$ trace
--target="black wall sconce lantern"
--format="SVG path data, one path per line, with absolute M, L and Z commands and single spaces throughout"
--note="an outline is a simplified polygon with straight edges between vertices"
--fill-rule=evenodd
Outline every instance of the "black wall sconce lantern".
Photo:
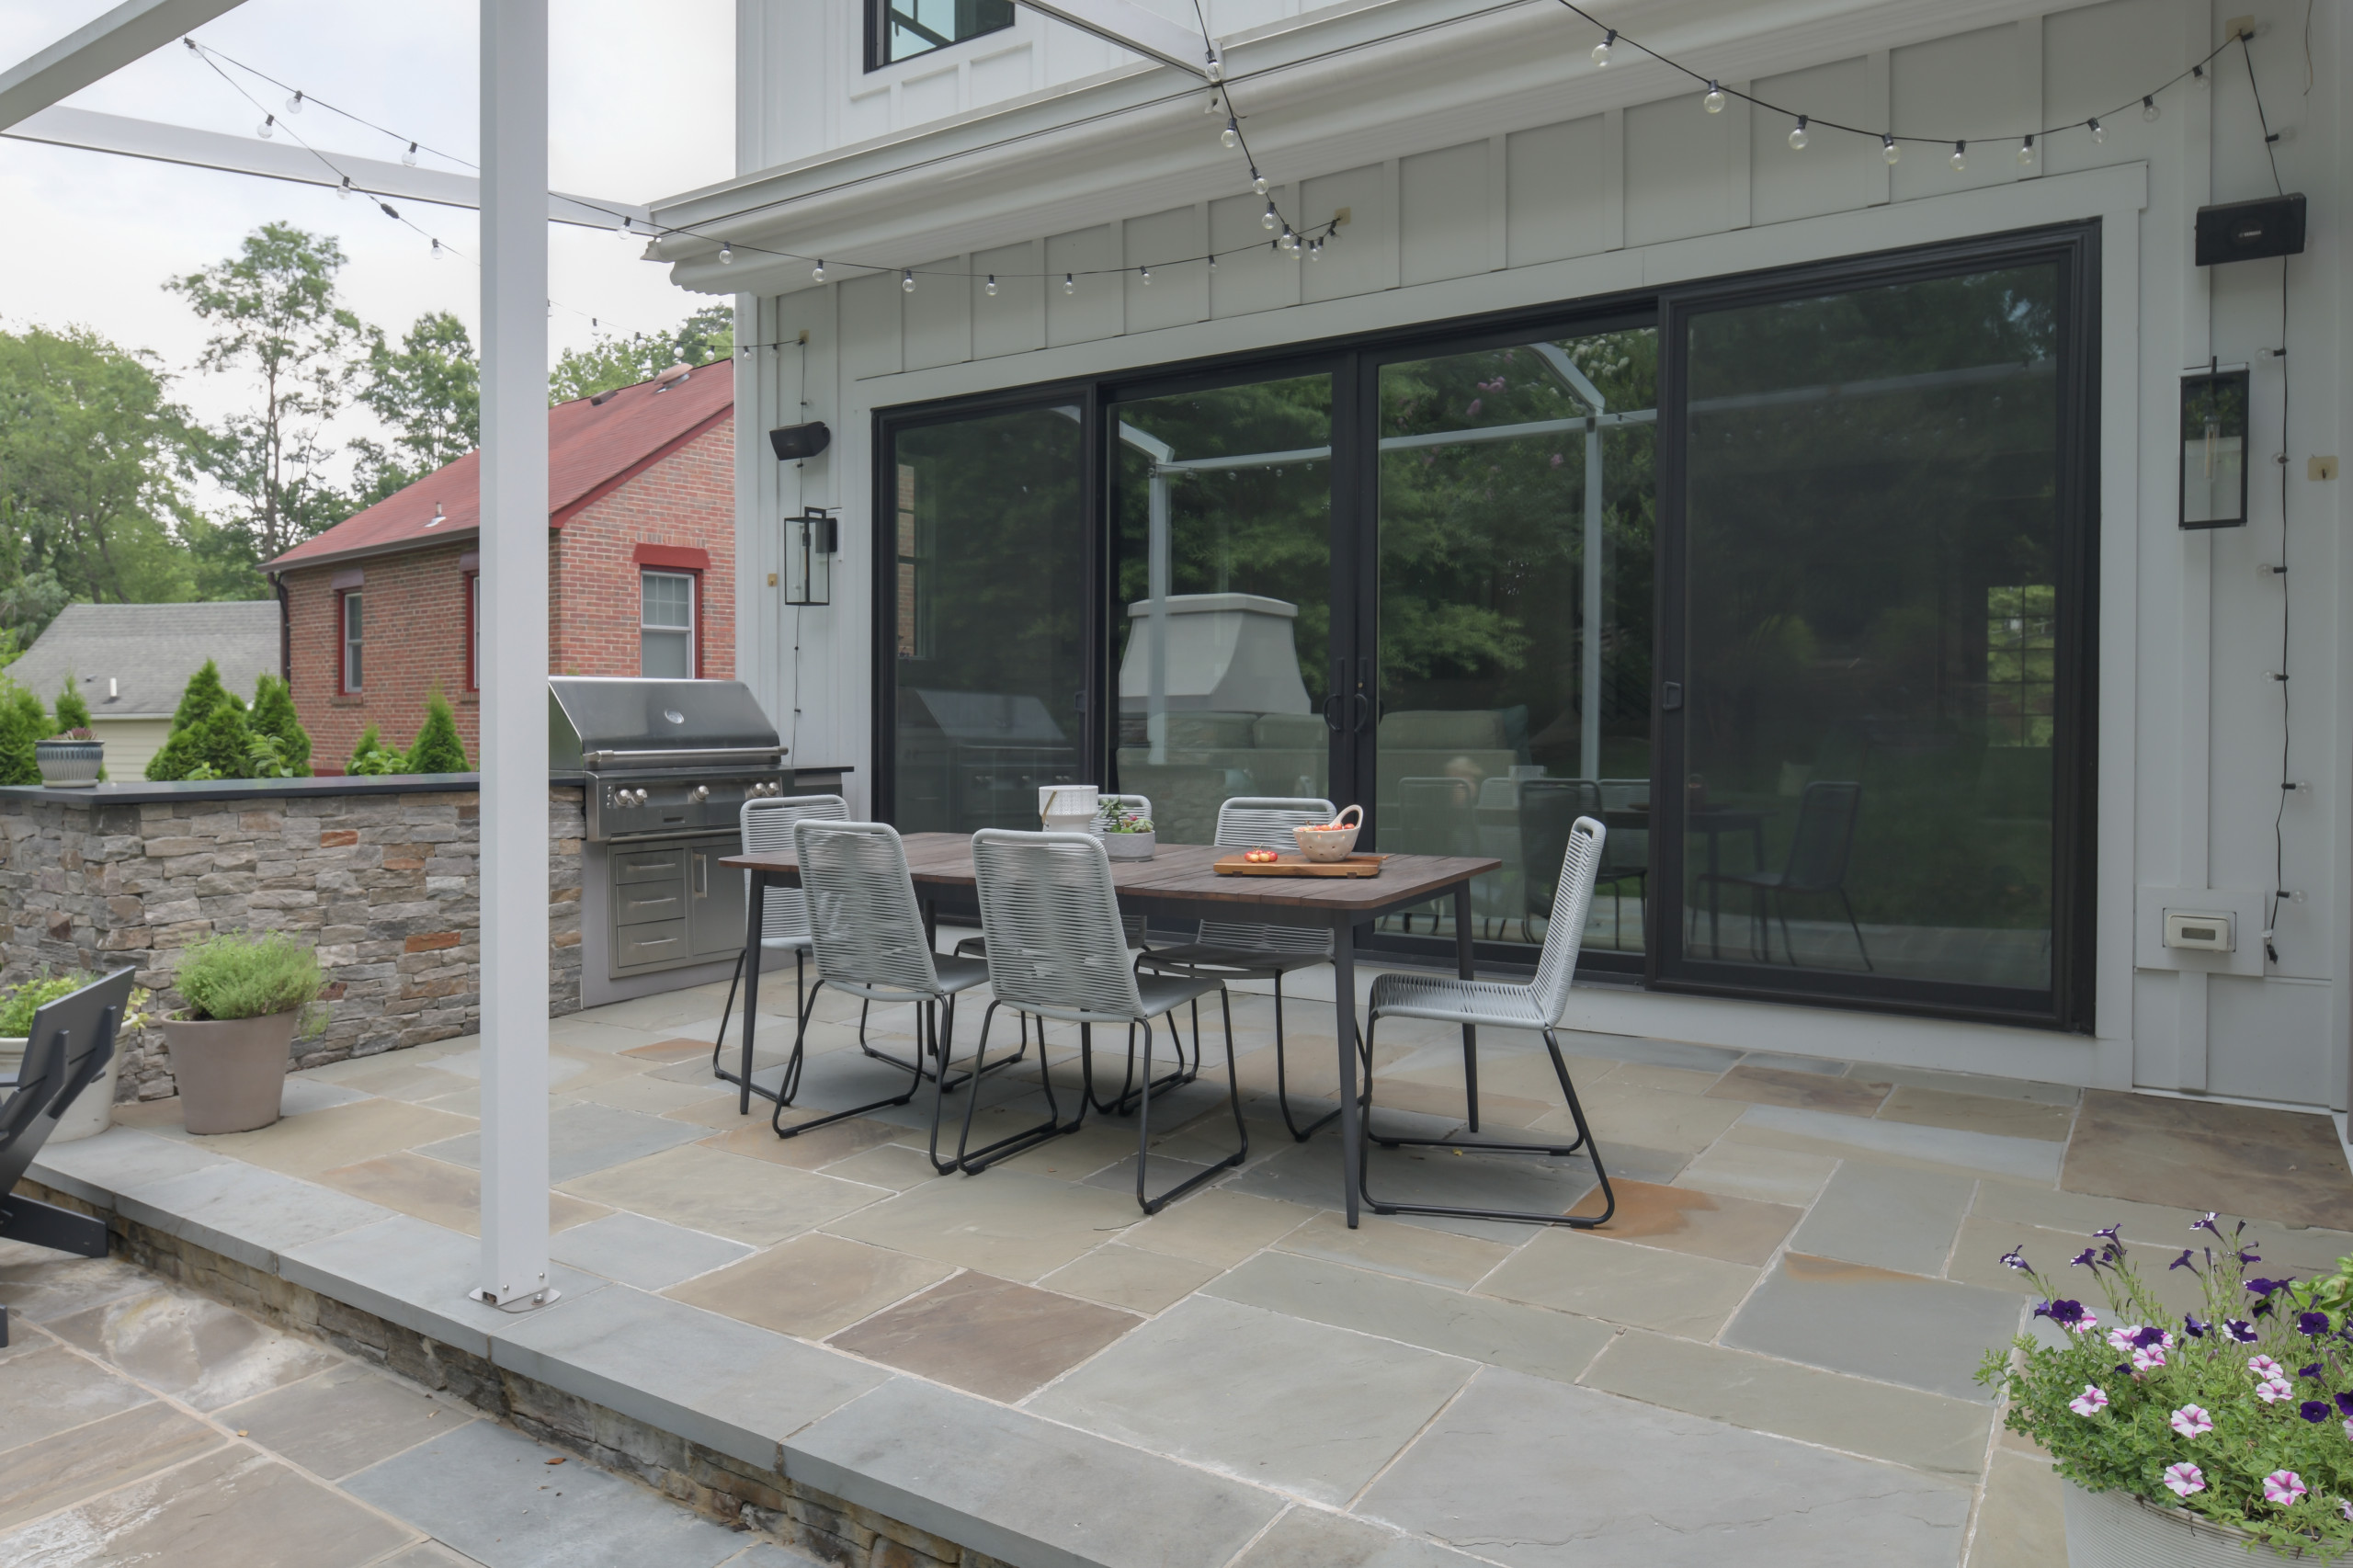
M 795 606 L 822 606 L 829 604 L 832 561 L 838 549 L 838 520 L 821 508 L 808 507 L 798 515 L 784 517 L 784 603 Z
M 2187 530 L 2244 527 L 2247 520 L 2247 468 L 2249 373 L 2246 369 L 2214 369 L 2185 375 L 2182 380 L 2180 426 L 2181 452 L 2179 527 Z

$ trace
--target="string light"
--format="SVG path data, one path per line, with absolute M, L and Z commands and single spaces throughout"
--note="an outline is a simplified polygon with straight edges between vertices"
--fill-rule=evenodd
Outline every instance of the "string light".
M 290 116 L 300 115 L 303 110 L 305 99 L 302 92 L 298 89 L 288 97 L 285 104 L 285 112 Z
M 821 284 L 826 280 L 827 274 L 825 265 L 823 259 L 819 258 L 813 268 L 812 275 L 813 281 Z
M 2091 138 L 2095 144 L 2104 143 L 2105 130 L 2098 119 L 2095 117 L 2088 119 L 2087 124 Z
M 1256 168 L 1254 164 L 1251 170 L 1252 187 L 1255 193 L 1263 196 L 1267 194 L 1269 187 L 1269 182 Z
M 1262 228 L 1271 232 L 1279 226 L 1280 220 L 1273 203 L 1270 199 L 1261 219 Z
M 987 296 L 993 298 L 998 295 L 998 286 L 995 274 L 990 274 L 987 278 L 984 291 Z
M 1802 151 L 1809 143 L 1810 139 L 1807 131 L 1808 117 L 1800 114 L 1794 127 L 1788 135 L 1788 143 L 1792 150 Z
M 1152 276 L 1150 267 L 1146 266 L 1140 268 L 1140 280 L 1142 285 L 1148 287 L 1152 282 Z
M 1237 121 L 1230 115 L 1226 124 L 1220 134 L 1220 140 L 1222 146 L 1229 150 L 1238 148 L 1240 142 Z
M 1954 150 L 1948 160 L 1951 167 L 1957 172 L 1966 170 L 1966 140 L 1954 142 Z
M 1279 244 L 1284 254 L 1296 256 L 1300 248 L 1299 238 L 1288 224 L 1284 224 Z
M 2024 138 L 2017 155 L 2017 162 L 2023 166 L 2031 166 L 2035 161 L 2035 136 L 2029 132 Z
M 354 188 L 349 176 L 346 175 L 342 176 L 336 190 L 337 199 L 346 199 L 351 195 Z
M 430 254 L 431 259 L 437 262 L 442 260 L 444 254 L 444 248 L 440 241 L 436 237 L 431 240 L 431 247 Z
M 400 158 L 404 166 L 415 167 L 417 164 L 418 143 L 412 140 Z
M 1726 97 L 1715 79 L 1710 79 L 1707 92 L 1702 100 L 1704 111 L 1711 115 L 1721 113 L 1725 107 Z
M 1590 53 L 1595 67 L 1605 68 L 1610 63 L 1611 49 L 1619 36 L 1616 29 L 1608 28 L 1602 41 L 1596 45 Z
M 731 265 L 733 259 L 733 252 L 731 244 L 722 241 L 718 253 L 718 258 L 722 265 Z
M 1063 291 L 1066 296 L 1074 295 L 1075 291 L 1074 277 L 1071 272 L 1066 272 L 1062 287 Z
M 912 269 L 903 269 L 902 279 L 902 291 L 910 294 L 915 290 L 915 282 Z
M 1309 260 L 1320 261 L 1322 257 L 1324 241 L 1319 238 L 1311 243 L 1308 252 Z
M 1890 166 L 1895 165 L 1900 160 L 1900 149 L 1894 138 L 1890 134 L 1882 134 L 1882 153 L 1884 161 Z
M 2154 123 L 2159 119 L 2161 113 L 2159 106 L 2155 103 L 2154 94 L 2143 97 L 2143 105 L 2142 117 L 2145 122 Z
M 266 115 L 264 119 L 257 125 L 256 134 L 262 139 L 273 139 L 275 132 L 275 115 Z

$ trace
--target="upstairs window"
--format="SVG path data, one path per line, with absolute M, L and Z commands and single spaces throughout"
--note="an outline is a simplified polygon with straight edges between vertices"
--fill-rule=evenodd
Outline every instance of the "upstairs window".
M 347 590 L 338 595 L 339 648 L 339 690 L 348 695 L 362 691 L 363 655 L 363 595 L 358 591 Z
M 648 570 L 642 572 L 641 675 L 646 677 L 684 679 L 695 677 L 695 577 L 688 574 Z
M 1015 17 L 1013 0 L 867 0 L 866 69 L 871 71 L 1013 26 Z

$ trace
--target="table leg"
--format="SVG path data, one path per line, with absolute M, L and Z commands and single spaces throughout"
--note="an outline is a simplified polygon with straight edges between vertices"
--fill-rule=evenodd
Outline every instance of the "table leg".
M 1341 1106 L 1342 1170 L 1347 1225 L 1356 1229 L 1359 1221 L 1358 1174 L 1364 1131 L 1359 1114 L 1356 1048 L 1357 1019 L 1354 989 L 1354 941 L 1352 918 L 1345 914 L 1336 919 L 1333 960 L 1336 989 L 1336 1019 Z
M 764 926 L 764 897 L 767 881 L 766 873 L 755 872 L 749 879 L 745 960 L 744 1005 L 741 1065 L 739 1082 L 739 1115 L 749 1115 L 754 1058 L 754 1028 L 762 956 L 761 939 Z
M 1471 927 L 1471 890 L 1469 882 L 1460 883 L 1453 893 L 1458 975 L 1466 981 L 1474 978 L 1473 947 Z M 1465 1024 L 1461 1029 L 1469 1132 L 1475 1133 L 1479 1131 L 1479 1096 L 1477 1073 L 1475 1026 Z

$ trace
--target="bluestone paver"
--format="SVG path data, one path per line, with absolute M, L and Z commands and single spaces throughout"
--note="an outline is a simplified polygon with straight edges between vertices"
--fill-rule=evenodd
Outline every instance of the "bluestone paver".
M 281 1253 L 392 1217 L 392 1210 L 308 1181 L 240 1162 L 225 1161 L 178 1176 L 125 1190 L 117 1200 L 117 1211 L 127 1218 L 269 1273 L 276 1273 Z
M 230 1444 L 176 1470 L 125 1485 L 0 1540 L 0 1560 L 17 1564 L 61 1562 L 172 1564 L 172 1568 L 252 1568 L 257 1564 L 300 1564 L 303 1568 L 358 1568 L 415 1537 L 415 1532 L 249 1447 Z
M 1936 1165 L 1972 1173 L 2047 1184 L 2057 1181 L 2063 1145 L 2037 1140 L 1942 1128 L 1918 1126 L 1785 1106 L 1752 1105 L 1727 1136 L 1735 1141 L 1847 1156 L 1859 1154 L 1889 1165 Z
M 549 1180 L 561 1183 L 703 1137 L 702 1129 L 660 1117 L 597 1104 L 578 1103 L 556 1107 L 549 1115 Z M 480 1133 L 470 1132 L 417 1147 L 418 1153 L 472 1169 L 480 1168 Z
M 1290 1508 L 1235 1562 L 1234 1568 L 1473 1568 L 1475 1560 L 1463 1553 L 1342 1514 L 1298 1504 Z
M 619 1212 L 567 1230 L 551 1237 L 551 1256 L 555 1259 L 642 1290 L 656 1291 L 749 1256 L 755 1249 L 745 1244 L 633 1213 Z
M 1784 1256 L 1722 1334 L 1722 1344 L 1969 1401 L 1982 1396 L 1973 1378 L 1986 1347 L 2005 1343 L 2018 1331 L 2026 1305 L 2016 1294 L 1790 1253 Z
M 1974 1193 L 1974 1179 L 1956 1174 L 1852 1163 L 1841 1167 L 1789 1240 L 1792 1251 L 1924 1276 L 1940 1275 Z
M 516 1317 L 469 1297 L 480 1285 L 482 1248 L 473 1239 L 406 1216 L 398 1216 L 284 1254 L 281 1271 L 289 1280 L 478 1356 L 488 1357 L 491 1337 L 514 1324 Z M 541 1311 L 551 1313 L 577 1304 L 585 1295 L 607 1287 L 606 1280 L 551 1264 L 549 1281 L 562 1298 Z

